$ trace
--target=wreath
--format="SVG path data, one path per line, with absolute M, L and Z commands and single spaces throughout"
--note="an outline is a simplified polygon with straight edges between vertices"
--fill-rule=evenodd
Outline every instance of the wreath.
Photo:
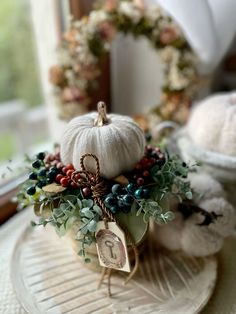
M 153 111 L 157 113 L 163 120 L 174 120 L 181 123 L 186 120 L 191 102 L 193 98 L 197 80 L 197 59 L 180 28 L 158 5 L 154 8 L 144 6 L 142 1 L 114 0 L 106 0 L 103 4 L 99 6 L 90 13 L 88 17 L 85 17 L 80 20 L 72 20 L 68 31 L 64 36 L 58 54 L 58 64 L 51 67 L 50 72 L 50 81 L 54 86 L 54 94 L 56 97 L 59 110 L 59 116 L 63 119 L 69 119 L 90 109 L 91 103 L 91 93 L 95 90 L 99 88 L 98 80 L 101 74 L 101 65 L 105 57 L 109 52 L 113 41 L 117 33 L 131 34 L 135 37 L 145 36 L 159 53 L 160 57 L 164 64 L 164 82 L 162 88 L 161 101 Z

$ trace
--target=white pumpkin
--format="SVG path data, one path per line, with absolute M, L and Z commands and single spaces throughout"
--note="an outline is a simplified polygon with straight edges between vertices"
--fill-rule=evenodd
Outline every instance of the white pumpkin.
M 200 103 L 193 111 L 188 122 L 187 129 L 188 134 L 195 144 L 202 148 L 220 153 L 225 155 L 236 156 L 236 92 L 221 94 L 209 97 Z
M 83 154 L 90 153 L 95 155 L 99 158 L 100 166 L 101 176 L 108 179 L 115 177 L 124 172 L 132 170 L 133 166 L 144 156 L 145 140 L 144 132 L 130 117 L 113 114 L 106 115 L 106 111 L 105 104 L 101 102 L 98 105 L 98 113 L 94 112 L 81 116 L 77 117 L 70 121 L 66 128 L 61 140 L 61 159 L 64 164 L 72 163 L 78 171 L 80 168 L 80 159 Z M 86 159 L 85 164 L 87 169 L 91 171 L 95 171 L 94 160 Z

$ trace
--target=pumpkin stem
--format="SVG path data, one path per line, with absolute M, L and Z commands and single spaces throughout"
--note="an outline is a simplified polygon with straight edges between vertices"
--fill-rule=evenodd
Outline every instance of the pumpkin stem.
M 98 102 L 97 106 L 98 116 L 95 120 L 94 122 L 94 126 L 101 126 L 105 125 L 109 123 L 109 119 L 107 118 L 106 109 L 106 104 L 104 102 L 100 101 L 101 102 Z

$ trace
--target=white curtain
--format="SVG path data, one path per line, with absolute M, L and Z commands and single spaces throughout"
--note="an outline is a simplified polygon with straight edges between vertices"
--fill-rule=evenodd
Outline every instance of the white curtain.
M 236 20 L 235 16 L 236 8 L 236 0 L 159 0 L 146 0 L 147 4 L 152 5 L 157 3 L 162 7 L 178 22 L 181 27 L 194 51 L 195 51 L 205 67 L 206 72 L 215 68 L 220 62 L 227 51 L 236 33 Z

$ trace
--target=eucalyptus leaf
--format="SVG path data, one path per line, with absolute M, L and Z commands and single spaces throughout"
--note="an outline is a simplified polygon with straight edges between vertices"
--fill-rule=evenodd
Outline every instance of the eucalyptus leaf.
M 101 208 L 97 205 L 96 204 L 93 206 L 93 210 L 100 216 L 102 216 L 102 212 Z
M 83 208 L 81 211 L 81 215 L 86 217 L 89 218 L 93 218 L 94 216 L 94 212 L 93 214 L 92 210 L 89 209 L 91 208 L 85 207 L 87 208 Z
M 84 256 L 84 250 L 82 248 L 80 251 L 79 249 L 78 255 L 80 256 Z
M 78 198 L 77 197 L 77 201 L 76 201 L 79 208 L 80 210 L 82 207 L 82 203 L 80 199 Z
M 191 191 L 187 191 L 185 194 L 186 198 L 190 200 L 193 198 L 193 195 Z
M 85 235 L 86 233 L 87 235 L 88 230 L 87 225 L 84 225 L 84 226 L 80 228 L 81 233 Z
M 84 223 L 87 224 L 88 224 L 90 220 L 88 218 L 84 217 L 80 220 Z
M 166 220 L 168 221 L 172 221 L 175 217 L 175 216 L 174 212 L 170 211 L 167 211 L 167 212 L 163 214 Z
M 70 230 L 73 225 L 76 219 L 75 217 L 71 217 L 66 221 L 65 226 L 66 232 L 67 230 L 68 232 L 69 228 Z
M 83 199 L 82 201 L 82 205 L 83 209 L 85 207 L 91 208 L 93 205 L 93 200 L 89 199 Z
M 66 234 L 66 230 L 63 224 L 62 224 L 59 229 L 58 232 L 59 236 L 61 237 L 65 235 Z
M 77 207 L 69 200 L 67 200 L 67 202 L 70 206 L 71 207 L 74 209 Z
M 96 221 L 92 220 L 92 222 L 91 220 L 87 226 L 88 230 L 91 232 L 95 232 L 97 228 L 97 224 Z

